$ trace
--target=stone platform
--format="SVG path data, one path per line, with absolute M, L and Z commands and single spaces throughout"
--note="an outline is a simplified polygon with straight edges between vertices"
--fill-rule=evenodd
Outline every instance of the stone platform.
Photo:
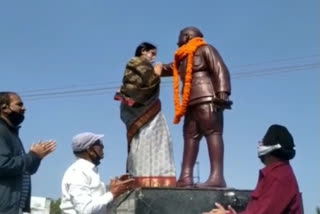
M 214 202 L 218 202 L 226 206 L 230 204 L 234 207 L 236 211 L 240 211 L 244 210 L 249 200 L 251 191 L 247 190 L 227 189 L 228 188 L 220 189 L 215 188 L 213 189 L 200 189 L 194 188 L 190 189 L 180 188 L 141 188 L 124 194 L 117 198 L 112 205 L 108 207 L 109 213 L 114 214 L 200 214 L 203 212 L 211 210 L 214 206 Z

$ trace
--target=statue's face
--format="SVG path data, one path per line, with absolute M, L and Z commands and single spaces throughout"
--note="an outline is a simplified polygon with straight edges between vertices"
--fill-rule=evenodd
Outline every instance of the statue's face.
M 188 42 L 189 38 L 188 34 L 184 31 L 181 31 L 179 36 L 177 45 L 180 47 Z

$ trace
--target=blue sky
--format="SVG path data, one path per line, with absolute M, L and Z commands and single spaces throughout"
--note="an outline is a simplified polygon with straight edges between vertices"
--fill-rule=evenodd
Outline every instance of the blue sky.
M 33 195 L 56 198 L 60 197 L 60 184 L 64 172 L 74 159 L 70 146 L 72 136 L 80 132 L 89 131 L 105 134 L 105 157 L 100 167 L 101 176 L 107 183 L 111 177 L 125 173 L 126 149 L 126 130 L 119 117 L 119 103 L 113 100 L 113 95 L 120 83 L 126 61 L 132 56 L 137 45 L 143 41 L 152 42 L 158 46 L 158 61 L 169 62 L 173 59 L 178 35 L 181 28 L 192 25 L 198 27 L 203 31 L 206 41 L 217 48 L 228 66 L 232 77 L 232 99 L 234 103 L 233 110 L 225 112 L 225 176 L 229 186 L 241 189 L 253 189 L 256 184 L 259 170 L 262 166 L 256 155 L 256 146 L 270 124 L 277 123 L 287 126 L 294 136 L 297 150 L 296 158 L 292 162 L 304 199 L 305 213 L 315 213 L 315 208 L 320 205 L 319 134 L 319 1 L 313 0 L 255 1 L 251 0 L 233 1 L 201 0 L 197 1 L 144 1 L 108 1 L 68 0 L 42 1 L 38 0 L 26 1 L 12 1 L 0 1 L 0 70 L 1 78 L 0 91 L 7 90 L 20 92 L 28 111 L 20 134 L 26 148 L 39 139 L 56 139 L 58 144 L 56 152 L 43 161 L 38 172 L 33 178 Z M 172 124 L 173 112 L 172 80 L 168 78 L 162 80 L 161 95 L 163 111 L 167 119 L 173 138 L 176 167 L 179 174 L 182 155 L 182 126 Z M 201 182 L 208 178 L 209 166 L 206 144 L 203 140 L 199 157 Z M 84 90 L 85 92 L 60 95 L 71 90 Z M 39 93 L 54 93 L 58 95 L 34 96 Z

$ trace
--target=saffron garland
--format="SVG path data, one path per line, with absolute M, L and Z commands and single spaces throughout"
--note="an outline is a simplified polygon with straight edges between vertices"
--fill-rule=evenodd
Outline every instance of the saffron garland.
M 179 48 L 175 53 L 173 67 L 173 81 L 174 99 L 175 115 L 173 123 L 177 125 L 180 121 L 181 117 L 185 115 L 189 101 L 191 89 L 192 79 L 192 73 L 194 54 L 199 47 L 207 43 L 200 37 L 195 37 Z M 186 72 L 184 82 L 184 86 L 182 96 L 182 102 L 180 105 L 180 99 L 179 84 L 180 78 L 178 69 L 181 61 L 187 57 L 187 61 Z

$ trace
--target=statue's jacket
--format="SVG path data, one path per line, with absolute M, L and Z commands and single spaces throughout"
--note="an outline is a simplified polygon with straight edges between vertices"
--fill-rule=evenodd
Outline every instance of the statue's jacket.
M 211 45 L 207 44 L 199 47 L 196 51 L 194 55 L 193 67 L 192 72 L 192 83 L 191 90 L 189 106 L 190 105 L 214 100 L 219 92 L 224 92 L 230 95 L 231 93 L 231 88 L 230 75 L 228 69 L 217 50 Z M 184 83 L 184 80 L 186 72 L 187 59 L 186 58 L 181 61 L 179 68 L 179 73 L 183 83 Z M 163 69 L 162 76 L 172 76 L 172 63 L 170 64 L 164 65 Z

